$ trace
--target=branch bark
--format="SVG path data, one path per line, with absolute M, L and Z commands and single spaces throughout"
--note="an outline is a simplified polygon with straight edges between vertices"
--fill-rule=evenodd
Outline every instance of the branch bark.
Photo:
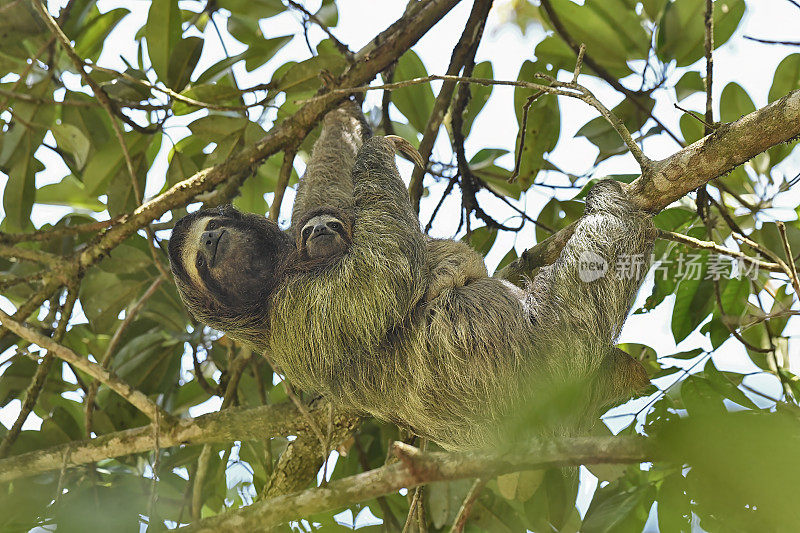
M 180 420 L 172 426 L 158 425 L 158 445 L 162 448 L 183 445 L 191 445 L 238 440 L 261 439 L 278 436 L 312 432 L 306 418 L 289 402 L 248 409 L 234 408 L 189 419 Z M 153 450 L 156 443 L 154 425 L 150 425 L 104 435 L 91 440 L 78 441 L 14 456 L 0 460 L 0 483 L 52 470 L 86 464 L 104 459 Z M 320 425 L 328 419 L 328 403 L 323 401 L 310 411 L 313 419 Z M 335 426 L 339 421 L 340 413 L 335 413 Z M 63 459 L 70 449 L 66 465 Z
M 655 459 L 657 454 L 647 440 L 639 437 L 614 437 L 564 438 L 550 441 L 533 443 L 523 451 L 506 453 L 484 453 L 454 454 L 442 452 L 425 453 L 403 443 L 395 443 L 394 452 L 401 460 L 394 464 L 332 482 L 326 486 L 282 496 L 198 522 L 180 530 L 189 533 L 216 533 L 261 530 L 303 516 L 336 509 L 349 504 L 396 492 L 401 488 L 411 488 L 434 481 L 482 477 L 490 478 L 499 474 L 526 469 L 585 464 L 616 463 L 629 463 Z
M 730 171 L 773 146 L 795 140 L 800 134 L 800 90 L 794 90 L 782 98 L 731 123 L 722 125 L 712 133 L 661 161 L 654 161 L 650 171 L 642 175 L 627 186 L 628 193 L 635 204 L 646 211 L 656 213 L 703 184 Z M 524 252 L 521 257 L 497 272 L 494 276 L 514 281 L 530 274 L 534 269 L 554 262 L 574 230 L 571 224 Z
M 168 424 L 174 418 L 145 395 L 132 387 L 123 380 L 100 365 L 92 362 L 86 358 L 80 356 L 51 338 L 40 334 L 14 320 L 0 309 L 0 318 L 5 327 L 22 338 L 47 350 L 49 355 L 53 355 L 63 360 L 104 384 L 124 398 L 152 420 L 158 419 Z

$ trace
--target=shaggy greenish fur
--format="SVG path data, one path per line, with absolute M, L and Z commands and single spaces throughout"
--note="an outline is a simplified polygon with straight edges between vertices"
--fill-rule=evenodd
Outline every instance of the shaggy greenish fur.
M 274 288 L 257 309 L 237 311 L 250 315 L 231 318 L 238 312 L 209 297 L 207 290 L 184 281 L 178 284 L 187 306 L 208 323 L 262 350 L 268 350 L 278 370 L 303 389 L 322 393 L 342 407 L 397 423 L 452 450 L 491 446 L 534 434 L 572 434 L 593 423 L 602 407 L 625 398 L 648 382 L 641 364 L 613 347 L 645 272 L 655 234 L 650 217 L 633 206 L 618 182 L 600 181 L 587 197 L 586 212 L 556 263 L 543 269 L 525 289 L 488 276 L 481 256 L 460 242 L 427 239 L 422 233 L 395 163 L 395 143 L 385 138 L 362 139 L 365 132 L 358 108 L 345 106 L 329 114 L 298 193 L 295 220 L 329 200 L 333 207 L 353 213 L 352 242 L 346 254 L 321 268 L 299 271 L 291 267 L 296 250 L 282 254 L 283 267 L 273 270 Z M 596 254 L 610 265 L 605 277 L 583 282 L 578 268 L 586 251 Z M 613 267 L 627 255 L 641 259 L 641 268 L 632 276 L 621 275 Z M 177 277 L 183 269 L 172 267 Z

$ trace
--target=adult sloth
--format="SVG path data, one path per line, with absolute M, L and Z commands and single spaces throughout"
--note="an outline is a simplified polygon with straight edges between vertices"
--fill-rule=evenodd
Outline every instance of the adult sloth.
M 170 245 L 170 257 L 178 288 L 188 308 L 198 319 L 262 351 L 267 349 L 279 370 L 300 387 L 322 393 L 343 407 L 395 422 L 454 450 L 496 444 L 510 415 L 521 410 L 534 415 L 536 433 L 568 433 L 597 416 L 599 409 L 627 396 L 648 382 L 640 364 L 613 347 L 645 271 L 619 272 L 612 268 L 627 255 L 648 259 L 654 237 L 650 217 L 632 206 L 620 184 L 609 180 L 598 183 L 587 196 L 586 211 L 554 266 L 544 268 L 524 291 L 473 267 L 481 258 L 466 246 L 446 241 L 426 242 L 395 164 L 395 142 L 379 136 L 362 142 L 352 170 L 353 201 L 337 207 L 352 213 L 352 239 L 347 249 L 321 268 L 295 268 L 300 256 L 291 239 L 265 218 L 228 209 L 193 213 L 176 224 Z M 604 275 L 587 277 L 580 266 L 588 260 L 610 264 Z M 570 401 L 568 412 L 550 421 L 548 414 L 576 397 L 562 392 L 579 392 L 579 403 Z M 430 292 L 430 285 L 443 276 L 449 280 Z M 215 239 L 207 239 L 208 231 L 216 231 Z

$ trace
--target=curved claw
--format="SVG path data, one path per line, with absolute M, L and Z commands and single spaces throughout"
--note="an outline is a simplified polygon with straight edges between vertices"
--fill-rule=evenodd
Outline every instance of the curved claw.
M 402 137 L 395 135 L 388 135 L 384 137 L 393 143 L 395 150 L 403 153 L 409 157 L 415 164 L 424 170 L 427 165 L 420 154 L 417 150 L 409 141 Z

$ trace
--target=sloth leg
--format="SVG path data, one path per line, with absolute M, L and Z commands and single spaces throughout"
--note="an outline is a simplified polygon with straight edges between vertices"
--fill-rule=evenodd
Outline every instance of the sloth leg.
M 292 232 L 297 229 L 293 227 L 308 211 L 323 207 L 335 207 L 352 215 L 354 201 L 351 173 L 357 153 L 364 140 L 372 134 L 358 103 L 347 100 L 325 115 L 320 135 L 315 143 L 304 175 L 299 183 L 292 214 Z
M 556 262 L 540 271 L 532 285 L 529 298 L 536 325 L 535 329 L 536 345 L 548 351 L 547 360 L 553 374 L 563 380 L 592 379 L 606 382 L 599 388 L 628 389 L 599 391 L 600 396 L 618 396 L 628 394 L 642 385 L 644 377 L 636 362 L 622 359 L 613 347 L 649 265 L 654 236 L 651 217 L 638 209 L 630 202 L 620 184 L 611 180 L 604 180 L 595 185 L 587 198 L 585 214 L 577 223 L 575 231 Z M 614 384 L 614 380 L 597 379 L 598 375 L 617 369 L 629 377 L 624 384 Z

